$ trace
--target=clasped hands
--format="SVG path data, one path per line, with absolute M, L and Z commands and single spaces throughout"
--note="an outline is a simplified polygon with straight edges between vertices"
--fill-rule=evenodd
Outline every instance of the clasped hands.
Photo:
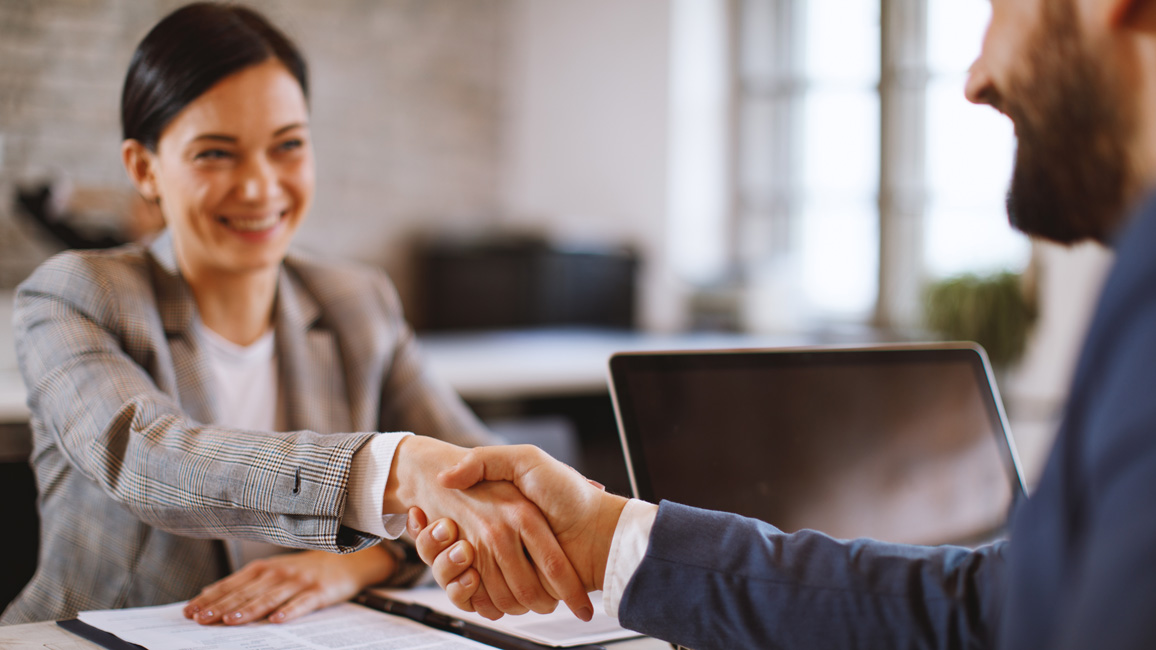
M 532 445 L 475 448 L 467 452 L 457 464 L 437 476 L 440 487 L 467 492 L 511 485 L 536 506 L 540 515 L 545 517 L 564 558 L 542 553 L 549 565 L 538 562 L 539 554 L 526 545 L 541 585 L 553 600 L 548 609 L 529 608 L 539 612 L 551 611 L 559 598 L 582 620 L 589 620 L 592 613 L 587 592 L 602 588 L 611 541 L 626 499 L 606 492 L 603 488 Z M 423 560 L 432 567 L 434 577 L 457 607 L 494 619 L 505 613 L 524 614 L 528 608 L 493 597 L 492 584 L 502 588 L 503 580 L 525 581 L 533 576 L 497 574 L 495 568 L 464 523 L 415 507 L 410 509 L 408 526 Z M 567 569 L 575 572 L 582 589 L 574 591 Z M 532 592 L 534 585 L 529 585 L 526 593 Z M 564 581 L 555 576 L 568 576 Z
M 601 588 L 609 546 L 625 499 L 608 494 L 565 465 L 532 446 L 487 447 L 470 450 L 427 437 L 411 436 L 398 443 L 383 496 L 383 513 L 409 513 L 409 523 L 423 560 L 432 566 L 435 577 L 457 606 L 495 620 L 505 614 L 551 613 L 561 599 L 577 617 L 588 621 L 594 613 L 587 592 Z M 264 618 L 280 623 L 355 595 L 362 589 L 385 579 L 397 568 L 392 556 L 379 545 L 344 556 L 315 551 L 289 554 L 260 560 L 209 586 L 187 604 L 185 615 L 202 623 L 237 624 Z

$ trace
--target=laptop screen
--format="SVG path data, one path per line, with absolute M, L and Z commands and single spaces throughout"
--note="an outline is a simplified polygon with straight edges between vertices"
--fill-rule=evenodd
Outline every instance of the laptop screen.
M 985 355 L 971 346 L 619 354 L 611 359 L 612 390 L 635 496 L 654 502 L 662 499 L 759 518 L 789 532 L 809 527 L 840 538 L 867 537 L 905 543 L 970 543 L 989 538 L 1002 528 L 1012 504 L 1023 492 L 1021 476 L 998 398 L 990 384 Z

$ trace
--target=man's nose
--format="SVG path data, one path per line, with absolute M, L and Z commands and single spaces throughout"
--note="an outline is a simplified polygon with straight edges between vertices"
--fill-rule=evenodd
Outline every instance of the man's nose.
M 994 91 L 991 77 L 987 70 L 982 54 L 970 67 L 965 88 L 965 96 L 971 103 L 993 105 Z

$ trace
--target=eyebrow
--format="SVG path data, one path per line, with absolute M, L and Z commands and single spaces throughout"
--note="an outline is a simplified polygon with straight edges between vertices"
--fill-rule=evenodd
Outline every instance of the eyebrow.
M 238 138 L 232 135 L 208 133 L 196 136 L 192 141 L 200 141 L 205 140 L 226 142 L 233 143 L 237 142 Z M 308 127 L 306 122 L 299 122 L 283 126 L 276 130 L 273 134 L 274 137 L 278 137 L 288 132 L 300 128 Z

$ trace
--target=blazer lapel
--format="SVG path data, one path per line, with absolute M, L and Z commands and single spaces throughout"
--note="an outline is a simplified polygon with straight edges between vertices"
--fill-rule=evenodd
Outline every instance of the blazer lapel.
M 165 230 L 148 248 L 156 264 L 154 268 L 157 306 L 172 356 L 178 394 L 176 396 L 183 410 L 196 421 L 203 423 L 216 423 L 215 397 L 212 390 L 211 371 L 201 343 L 200 322 L 192 292 L 181 275 L 177 264 L 170 234 Z
M 279 368 L 280 396 L 287 421 L 283 423 L 289 430 L 309 430 L 322 433 L 354 431 L 337 337 L 323 320 L 321 307 L 315 298 L 283 264 L 278 281 L 275 327 Z
M 279 273 L 275 312 L 275 335 L 279 369 L 279 412 L 284 414 L 284 421 L 277 424 L 286 430 L 310 430 L 323 433 L 368 430 L 354 427 L 337 338 L 321 319 L 322 311 L 318 301 L 283 265 Z M 202 341 L 201 325 L 191 290 L 180 274 L 170 236 L 166 230 L 148 248 L 156 263 L 156 296 L 163 327 L 169 342 L 176 376 L 177 397 L 184 411 L 197 422 L 212 423 L 217 421 L 211 371 Z

